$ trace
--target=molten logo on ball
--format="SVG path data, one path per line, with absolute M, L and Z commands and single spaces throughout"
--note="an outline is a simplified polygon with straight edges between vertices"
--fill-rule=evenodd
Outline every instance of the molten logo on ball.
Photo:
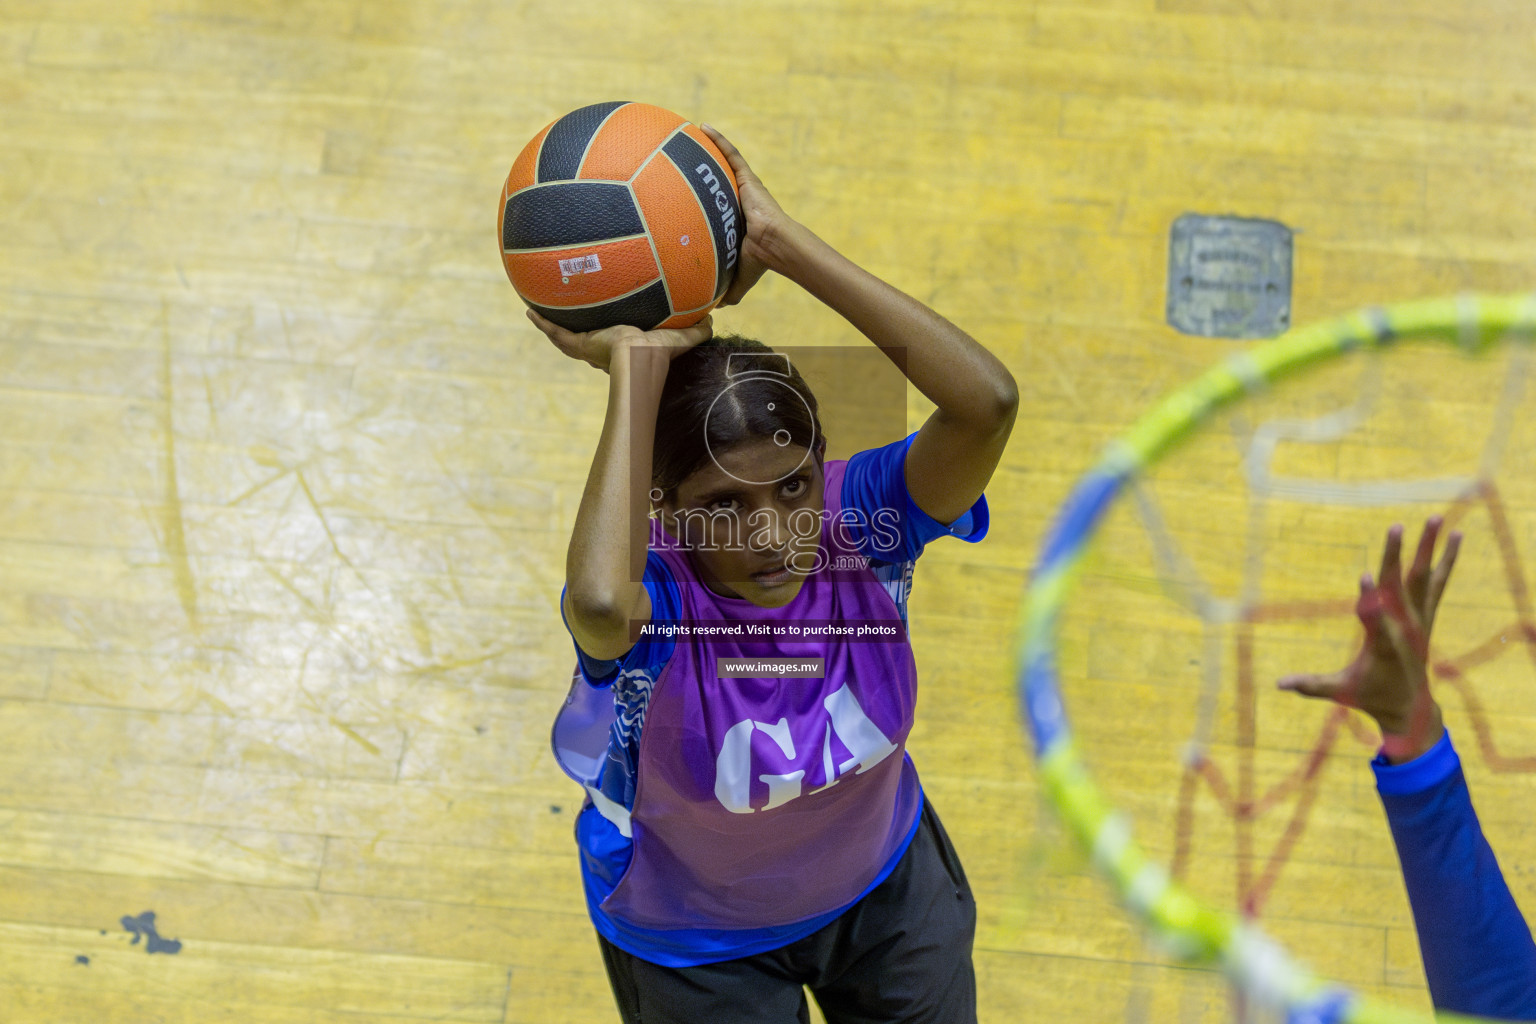
M 707 163 L 700 163 L 695 169 L 709 189 L 720 217 L 725 236 L 727 255 L 725 266 L 729 269 L 734 266 L 737 256 L 736 214 L 734 205 L 722 189 L 719 181 Z

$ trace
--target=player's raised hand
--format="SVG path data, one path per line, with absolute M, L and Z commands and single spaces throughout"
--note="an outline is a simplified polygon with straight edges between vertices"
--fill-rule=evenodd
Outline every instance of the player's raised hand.
M 1368 713 L 1381 727 L 1387 759 L 1398 762 L 1412 759 L 1433 746 L 1444 730 L 1439 709 L 1429 690 L 1427 664 L 1430 636 L 1438 606 L 1452 571 L 1461 541 L 1460 533 L 1449 534 L 1439 563 L 1434 562 L 1434 548 L 1444 521 L 1435 516 L 1426 522 L 1413 562 L 1405 580 L 1401 565 L 1402 525 L 1394 525 L 1388 533 L 1377 580 L 1362 576 L 1356 613 L 1365 629 L 1365 641 L 1353 661 L 1340 671 L 1324 674 L 1293 674 L 1280 679 L 1277 686 L 1311 697 L 1327 699 Z
M 772 244 L 788 219 L 781 208 L 733 144 L 710 125 L 700 125 L 701 129 L 711 138 L 728 161 L 736 181 L 745 228 L 740 257 L 733 280 L 719 304 L 723 307 L 736 304 L 770 267 L 769 255 Z
M 686 328 L 656 330 L 644 332 L 635 327 L 623 325 L 585 333 L 572 332 L 552 322 L 531 309 L 526 312 L 529 318 L 564 355 L 584 361 L 606 373 L 610 368 L 614 352 L 622 346 L 644 346 L 666 349 L 671 357 L 698 345 L 712 336 L 712 317 L 706 317 L 697 324 Z

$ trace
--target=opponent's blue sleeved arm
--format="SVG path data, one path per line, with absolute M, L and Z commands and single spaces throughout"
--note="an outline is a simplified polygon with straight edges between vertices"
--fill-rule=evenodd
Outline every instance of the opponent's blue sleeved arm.
M 1478 822 L 1460 762 L 1447 732 L 1432 749 L 1413 761 L 1391 766 L 1380 756 L 1371 763 L 1396 846 L 1415 922 L 1429 987 L 1436 1009 L 1511 1020 L 1536 1021 L 1536 945 Z

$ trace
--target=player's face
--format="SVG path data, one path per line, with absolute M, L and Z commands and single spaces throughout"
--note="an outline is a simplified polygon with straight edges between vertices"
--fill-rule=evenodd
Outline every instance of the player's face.
M 744 599 L 763 607 L 782 607 L 798 594 L 807 572 L 813 570 L 820 537 L 824 486 L 821 463 L 802 446 L 778 444 L 766 438 L 743 443 L 715 456 L 681 483 L 663 509 L 668 530 L 687 546 L 702 581 L 716 594 Z

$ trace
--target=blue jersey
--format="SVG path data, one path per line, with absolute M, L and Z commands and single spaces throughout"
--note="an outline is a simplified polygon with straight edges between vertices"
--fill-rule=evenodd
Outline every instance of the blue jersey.
M 631 862 L 634 851 L 627 820 L 635 805 L 641 738 L 656 682 L 674 654 L 674 640 L 664 636 L 642 639 L 619 660 L 596 660 L 576 647 L 578 671 L 588 686 L 611 688 L 615 714 L 603 761 L 582 774 L 596 777 L 595 785 L 588 783 L 589 799 L 577 818 L 576 830 L 588 907 L 598 931 L 613 944 L 645 960 L 671 967 L 692 966 L 755 954 L 787 945 L 824 927 L 852 905 L 791 925 L 750 929 L 648 930 L 604 912 L 600 904 L 612 894 Z M 905 485 L 904 462 L 914 434 L 893 444 L 853 455 L 842 476 L 840 506 L 859 511 L 850 532 L 904 621 L 914 564 L 927 542 L 941 536 L 954 536 L 975 543 L 987 533 L 988 513 L 984 497 L 950 526 L 938 523 L 915 506 Z M 661 556 L 650 552 L 643 581 L 651 601 L 653 622 L 683 619 L 679 587 Z M 904 841 L 865 891 L 882 882 L 906 850 Z M 569 751 L 562 751 L 557 738 L 557 757 L 569 758 Z
M 1429 987 L 1436 1009 L 1508 1020 L 1536 1021 L 1536 946 L 1480 827 L 1461 766 L 1447 732 L 1432 749 L 1413 761 L 1391 766 L 1380 756 L 1373 762 L 1378 788 L 1396 845 L 1415 921 Z

